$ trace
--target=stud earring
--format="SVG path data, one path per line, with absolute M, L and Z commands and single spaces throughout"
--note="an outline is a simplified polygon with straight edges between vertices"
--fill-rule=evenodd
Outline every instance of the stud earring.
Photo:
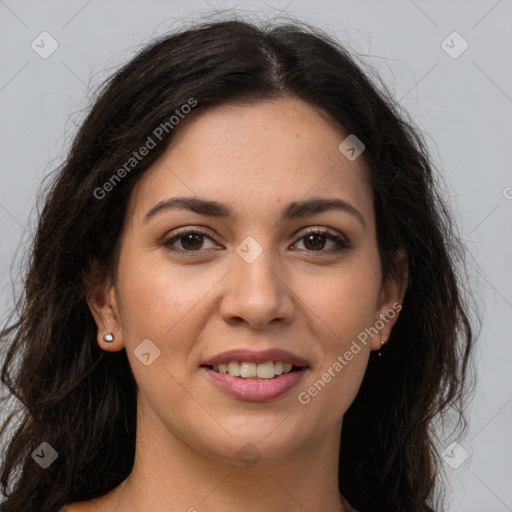
M 109 333 L 105 335 L 104 334 L 103 340 L 108 343 L 112 343 L 114 340 L 114 335 L 113 333 Z
M 381 349 L 382 349 L 383 346 L 386 340 L 383 340 L 381 336 Z M 379 349 L 378 356 L 379 357 L 381 357 L 382 353 L 381 355 L 381 350 L 380 351 Z

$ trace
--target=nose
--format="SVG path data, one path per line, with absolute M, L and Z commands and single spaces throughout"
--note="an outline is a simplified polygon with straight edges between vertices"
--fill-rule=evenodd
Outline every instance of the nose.
M 220 307 L 220 313 L 224 320 L 231 324 L 247 323 L 251 327 L 259 330 L 263 329 L 272 322 L 276 323 L 280 321 L 287 324 L 292 321 L 295 313 L 294 294 L 287 283 L 287 277 L 276 263 L 272 250 L 266 248 L 255 261 L 249 262 L 235 253 L 233 267 L 227 276 L 226 289 Z

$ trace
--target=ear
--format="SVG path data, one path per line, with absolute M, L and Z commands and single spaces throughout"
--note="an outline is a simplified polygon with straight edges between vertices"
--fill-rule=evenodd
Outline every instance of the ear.
M 94 285 L 90 288 L 86 298 L 88 305 L 96 323 L 98 329 L 97 334 L 97 341 L 100 348 L 106 351 L 113 352 L 121 350 L 124 346 L 120 321 L 120 317 L 114 287 L 109 278 L 104 277 L 100 279 L 96 277 Z M 108 342 L 104 340 L 104 336 L 108 334 L 112 334 L 114 338 L 113 342 Z
M 379 297 L 374 326 L 380 335 L 372 337 L 371 346 L 372 350 L 380 350 L 383 344 L 389 339 L 392 329 L 398 318 L 402 305 L 408 282 L 408 272 L 407 255 L 403 249 L 399 249 L 395 254 L 395 260 L 400 274 L 398 278 L 394 278 L 390 276 L 383 282 Z

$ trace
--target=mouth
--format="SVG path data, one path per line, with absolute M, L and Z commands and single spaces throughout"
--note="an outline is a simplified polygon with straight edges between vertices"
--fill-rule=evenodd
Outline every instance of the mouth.
M 266 381 L 278 379 L 281 375 L 287 375 L 310 367 L 306 366 L 300 366 L 289 363 L 284 363 L 280 361 L 273 362 L 273 361 L 257 364 L 249 362 L 245 362 L 231 361 L 229 364 L 223 363 L 215 365 L 201 365 L 202 368 L 208 369 L 216 373 L 222 374 L 226 374 L 232 377 L 242 380 L 247 380 Z
M 210 359 L 203 361 L 200 368 L 209 378 L 212 383 L 221 391 L 240 400 L 265 401 L 274 399 L 286 393 L 299 383 L 311 369 L 307 360 L 286 350 L 274 348 L 257 351 L 251 349 L 239 348 L 218 354 Z

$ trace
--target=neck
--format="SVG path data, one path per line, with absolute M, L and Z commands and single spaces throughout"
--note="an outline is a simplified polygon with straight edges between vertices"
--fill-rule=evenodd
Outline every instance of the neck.
M 202 512 L 218 510 L 255 512 L 263 510 L 267 512 L 296 512 L 329 510 L 334 512 L 347 512 L 351 509 L 338 491 L 338 460 L 341 425 L 320 434 L 314 439 L 308 439 L 307 445 L 297 447 L 284 458 L 270 458 L 265 450 L 265 439 L 250 445 L 241 456 L 223 459 L 219 456 L 208 452 L 208 447 L 192 447 L 188 439 L 168 430 L 149 408 L 138 414 L 136 455 L 132 472 L 126 480 L 96 504 L 103 510 L 121 510 L 125 512 L 134 512 L 150 510 L 156 512 L 167 512 L 171 504 L 173 509 L 191 512 Z M 242 464 L 243 456 L 252 454 L 254 459 L 246 458 Z

